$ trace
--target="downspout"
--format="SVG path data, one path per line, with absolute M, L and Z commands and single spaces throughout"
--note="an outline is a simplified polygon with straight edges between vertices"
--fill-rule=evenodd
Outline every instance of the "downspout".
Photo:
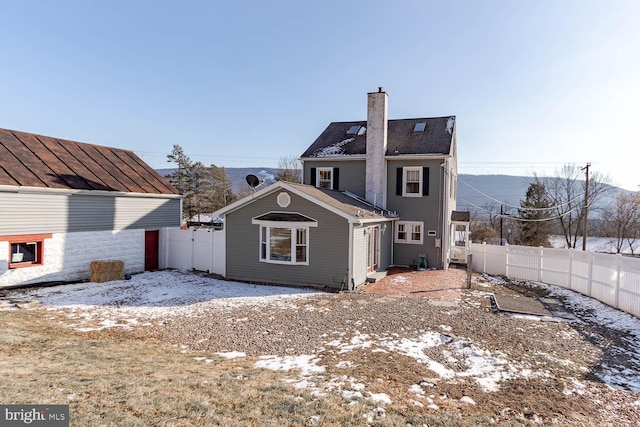
M 350 292 L 355 290 L 355 286 L 353 273 L 354 267 L 354 259 L 353 254 L 354 244 L 353 240 L 354 236 L 354 224 L 349 221 L 348 224 L 349 229 L 348 230 L 348 261 L 347 288 Z
M 439 199 L 438 204 L 439 208 L 438 217 L 439 215 L 438 221 L 441 227 L 440 232 L 441 239 L 440 250 L 440 259 L 442 268 L 446 270 L 447 269 L 445 257 L 445 247 L 448 247 L 447 238 L 447 234 L 445 228 L 445 213 L 448 209 L 448 201 L 446 197 L 446 192 L 448 185 L 448 180 L 446 174 L 447 162 L 446 158 L 441 165 L 440 182 L 443 184 L 439 186 Z

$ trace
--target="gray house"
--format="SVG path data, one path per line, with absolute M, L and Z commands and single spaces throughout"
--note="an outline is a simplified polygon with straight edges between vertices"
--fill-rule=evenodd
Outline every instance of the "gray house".
M 368 94 L 368 116 L 366 121 L 331 123 L 300 158 L 303 164 L 303 184 L 278 182 L 214 213 L 225 218 L 225 276 L 230 279 L 278 283 L 318 285 L 351 290 L 392 265 L 402 265 L 417 268 L 447 268 L 450 260 L 451 216 L 456 203 L 455 191 L 457 171 L 455 125 L 455 117 L 387 120 L 387 94 L 381 90 Z
M 391 248 L 393 223 L 395 215 L 388 211 L 378 208 L 354 195 L 348 193 L 280 181 L 230 205 L 216 212 L 223 217 L 226 247 L 225 277 L 236 280 L 301 285 L 324 286 L 336 289 L 352 290 L 358 284 L 364 283 L 370 273 L 388 268 L 392 260 Z
M 94 260 L 116 259 L 125 261 L 125 271 L 131 273 L 159 267 L 160 228 L 179 226 L 181 221 L 181 196 L 178 191 L 131 151 L 94 145 L 4 129 L 0 129 L 0 287 L 33 283 L 81 280 L 89 278 L 89 263 Z
M 329 125 L 301 157 L 303 164 L 303 182 L 313 186 L 351 192 L 382 208 L 396 213 L 399 218 L 394 221 L 393 238 L 393 264 L 423 268 L 447 269 L 449 264 L 452 229 L 451 216 L 456 204 L 457 159 L 456 152 L 456 125 L 455 116 L 393 120 L 387 118 L 387 94 L 380 88 L 378 92 L 368 93 L 368 110 L 367 121 L 334 122 Z

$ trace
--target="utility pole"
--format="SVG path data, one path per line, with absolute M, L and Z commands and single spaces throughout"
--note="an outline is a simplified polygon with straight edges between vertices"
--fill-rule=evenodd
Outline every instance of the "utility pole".
M 504 245 L 503 240 L 503 220 L 504 216 L 510 216 L 510 214 L 504 212 L 504 206 L 502 203 L 500 206 L 500 245 L 502 246 Z
M 500 244 L 502 247 L 503 243 L 503 206 L 501 203 L 500 208 Z
M 584 214 L 583 233 L 583 239 L 582 250 L 586 252 L 586 244 L 588 228 L 588 208 L 589 186 L 589 171 L 590 163 L 587 163 L 585 167 L 581 169 L 585 171 L 586 176 L 585 185 Z

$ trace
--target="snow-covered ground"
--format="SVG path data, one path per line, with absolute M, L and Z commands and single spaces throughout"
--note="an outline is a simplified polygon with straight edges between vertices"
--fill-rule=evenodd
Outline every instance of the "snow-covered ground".
M 606 237 L 587 237 L 586 248 L 589 251 L 611 253 L 616 253 L 616 241 L 614 238 Z M 549 239 L 551 246 L 555 248 L 567 248 L 565 237 L 560 235 L 551 235 Z M 640 253 L 640 240 L 633 243 L 633 253 L 637 254 Z M 631 249 L 626 241 L 622 248 L 621 253 L 628 254 L 632 253 Z M 582 238 L 579 236 L 577 247 L 582 248 Z
M 50 310 L 64 309 L 69 313 L 70 325 L 80 331 L 117 327 L 129 328 L 156 323 L 173 316 L 197 316 L 209 310 L 225 310 L 242 306 L 277 307 L 283 310 L 297 308 L 296 303 L 327 297 L 322 292 L 296 288 L 258 285 L 218 280 L 194 273 L 175 271 L 160 271 L 134 275 L 131 279 L 100 284 L 86 283 L 12 291 L 4 299 L 6 309 L 11 309 L 13 303 L 36 300 Z M 488 350 L 466 338 L 447 335 L 451 328 L 446 322 L 424 331 L 417 339 L 410 339 L 397 334 L 376 334 L 357 331 L 352 335 L 344 335 L 339 338 L 327 336 L 324 349 L 340 356 L 337 368 L 353 367 L 357 362 L 348 357 L 352 351 L 360 349 L 408 356 L 425 365 L 441 379 L 469 378 L 487 392 L 499 390 L 501 381 L 512 378 L 524 379 L 536 376 L 553 376 L 552 372 L 543 368 L 531 366 L 524 361 L 511 359 L 506 352 Z M 619 351 L 625 353 L 626 365 L 603 366 L 597 374 L 603 382 L 614 388 L 640 393 L 640 378 L 637 374 L 640 363 L 640 319 L 609 307 L 597 301 L 558 287 L 541 284 L 530 285 L 546 287 L 576 314 L 579 322 L 593 322 L 625 334 L 629 345 Z M 367 398 L 383 405 L 391 400 L 385 393 L 367 393 L 364 386 L 356 379 L 346 376 L 333 378 L 320 384 L 316 376 L 324 371 L 321 354 L 291 355 L 265 355 L 256 360 L 254 367 L 297 372 L 295 385 L 319 394 L 331 389 L 341 389 L 346 400 Z M 409 391 L 416 394 L 416 405 L 437 406 L 432 397 L 424 395 L 424 386 Z M 216 355 L 227 358 L 246 357 L 244 353 L 231 349 Z M 445 356 L 446 365 L 427 356 L 427 352 L 435 349 Z M 570 392 L 578 392 L 585 385 L 576 379 Z M 462 403 L 475 404 L 470 397 L 464 396 Z M 87 327 L 83 320 L 93 321 L 93 327 Z M 211 362 L 212 359 L 200 357 L 198 361 Z

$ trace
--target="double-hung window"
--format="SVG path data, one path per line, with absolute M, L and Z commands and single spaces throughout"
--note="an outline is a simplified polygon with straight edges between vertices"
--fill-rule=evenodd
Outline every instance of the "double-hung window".
M 396 223 L 395 242 L 400 243 L 419 244 L 423 244 L 423 229 L 424 227 L 423 222 L 416 222 L 400 221 Z
M 396 184 L 396 195 L 406 197 L 420 197 L 429 195 L 429 167 L 414 166 L 397 167 Z
M 317 178 L 318 188 L 331 189 L 333 188 L 333 168 L 318 168 L 317 171 L 318 176 Z
M 312 167 L 310 169 L 309 184 L 318 188 L 327 189 L 338 190 L 340 189 L 339 180 L 339 167 Z
M 317 221 L 300 214 L 271 212 L 253 219 L 252 223 L 260 225 L 259 258 L 260 262 L 279 264 L 309 265 L 309 231 L 311 227 L 317 227 Z
M 403 171 L 403 196 L 414 197 L 418 197 L 422 195 L 422 167 L 405 167 Z

